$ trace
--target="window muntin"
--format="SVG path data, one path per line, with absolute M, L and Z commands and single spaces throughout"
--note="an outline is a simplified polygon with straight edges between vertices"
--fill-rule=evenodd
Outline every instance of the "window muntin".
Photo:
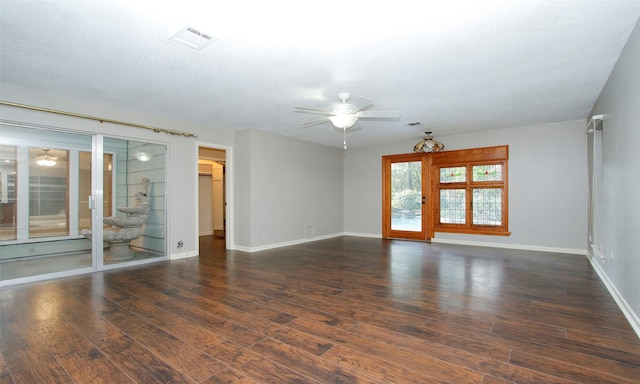
M 498 147 L 477 148 L 466 150 L 445 151 L 436 154 L 432 154 L 430 172 L 432 181 L 431 194 L 432 198 L 430 208 L 430 226 L 429 237 L 433 237 L 436 232 L 446 232 L 495 235 L 509 235 L 508 228 L 508 202 L 507 198 L 508 186 L 507 180 L 508 146 L 496 146 Z
M 466 167 L 448 167 L 446 168 L 440 168 L 440 183 L 451 183 L 466 182 Z
M 469 164 L 464 166 L 450 167 L 439 167 L 440 178 L 439 182 L 440 198 L 439 220 L 437 222 L 441 224 L 453 224 L 464 225 L 469 224 L 482 226 L 502 226 L 502 188 L 488 188 L 494 186 L 496 182 L 500 183 L 503 179 L 502 164 L 483 164 L 473 165 Z M 471 179 L 466 178 L 466 174 L 472 175 Z

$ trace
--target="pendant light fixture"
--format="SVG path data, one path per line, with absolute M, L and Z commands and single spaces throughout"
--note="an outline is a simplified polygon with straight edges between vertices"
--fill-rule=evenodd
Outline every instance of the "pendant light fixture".
M 425 132 L 425 135 L 422 141 L 418 142 L 414 147 L 414 152 L 426 152 L 424 153 L 433 152 L 439 152 L 444 150 L 444 144 L 440 142 L 433 140 L 433 137 L 431 135 L 432 132 L 428 131 L 430 132 Z

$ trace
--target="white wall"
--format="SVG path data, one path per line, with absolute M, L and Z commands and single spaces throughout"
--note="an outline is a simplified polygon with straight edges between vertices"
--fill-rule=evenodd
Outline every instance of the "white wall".
M 603 221 L 601 241 L 605 254 L 605 261 L 593 257 L 591 261 L 640 337 L 640 237 L 640 149 L 640 23 L 635 27 L 590 115 L 603 114 Z
M 242 234 L 235 239 L 240 249 L 252 251 L 314 239 L 339 235 L 343 232 L 342 150 L 260 131 L 251 129 L 237 132 L 236 139 L 235 173 L 236 189 L 243 190 L 236 195 L 236 233 Z
M 137 128 L 70 117 L 0 105 L 0 115 L 2 119 L 62 128 L 89 133 L 100 133 L 110 136 L 135 140 L 162 143 L 168 146 L 168 172 L 167 195 L 168 214 L 167 220 L 168 252 L 171 257 L 195 256 L 198 243 L 198 224 L 196 219 L 197 199 L 197 160 L 198 152 L 195 143 L 196 139 L 170 135 Z M 156 115 L 151 115 L 129 110 L 91 103 L 85 100 L 73 100 L 5 84 L 0 84 L 2 100 L 88 115 L 181 131 L 191 132 L 198 135 L 197 140 L 232 147 L 234 138 L 231 130 L 220 129 L 191 125 Z M 184 247 L 177 248 L 178 241 L 184 241 Z
M 509 229 L 512 234 L 508 237 L 436 233 L 434 241 L 442 241 L 585 254 L 586 250 L 585 240 L 587 235 L 587 187 L 585 121 L 570 121 L 538 126 L 514 128 L 453 135 L 436 135 L 435 139 L 444 143 L 447 150 L 504 145 L 509 145 Z M 381 156 L 391 154 L 410 153 L 421 137 L 417 136 L 415 141 L 406 141 L 365 148 L 349 149 L 345 158 L 345 233 L 381 237 L 382 225 Z

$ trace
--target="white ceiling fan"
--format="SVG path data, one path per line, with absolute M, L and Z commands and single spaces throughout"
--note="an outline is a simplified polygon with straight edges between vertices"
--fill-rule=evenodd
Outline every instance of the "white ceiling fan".
M 369 111 L 374 100 L 364 97 L 359 97 L 369 101 L 365 106 L 358 108 L 347 102 L 351 97 L 351 94 L 347 92 L 341 92 L 337 95 L 341 103 L 337 105 L 331 110 L 299 106 L 294 107 L 300 112 L 314 114 L 325 115 L 325 117 L 318 119 L 305 122 L 303 126 L 307 127 L 329 121 L 337 128 L 345 130 L 353 126 L 359 119 L 378 120 L 396 120 L 400 118 L 401 114 L 397 111 Z

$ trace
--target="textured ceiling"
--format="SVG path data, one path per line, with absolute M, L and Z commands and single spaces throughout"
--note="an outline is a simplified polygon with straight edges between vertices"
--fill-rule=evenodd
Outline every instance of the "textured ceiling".
M 519 126 L 586 118 L 640 15 L 640 0 L 539 0 L 394 2 L 334 1 L 312 2 L 275 0 L 266 2 L 238 0 L 225 2 L 104 0 L 82 1 L 0 1 L 0 81 L 95 103 L 119 106 L 215 128 L 241 129 L 254 128 L 337 147 L 342 146 L 342 137 L 328 122 L 303 129 L 300 124 L 317 116 L 295 112 L 294 106 L 329 108 L 336 102 L 338 92 L 351 91 L 353 103 L 366 103 L 357 96 L 375 99 L 373 110 L 399 110 L 403 116 L 397 121 L 360 121 L 348 136 L 349 146 L 361 146 L 404 138 L 419 139 L 427 129 L 438 135 L 486 129 Z M 218 39 L 201 50 L 195 50 L 167 39 L 186 24 Z M 419 120 L 420 126 L 406 125 Z

